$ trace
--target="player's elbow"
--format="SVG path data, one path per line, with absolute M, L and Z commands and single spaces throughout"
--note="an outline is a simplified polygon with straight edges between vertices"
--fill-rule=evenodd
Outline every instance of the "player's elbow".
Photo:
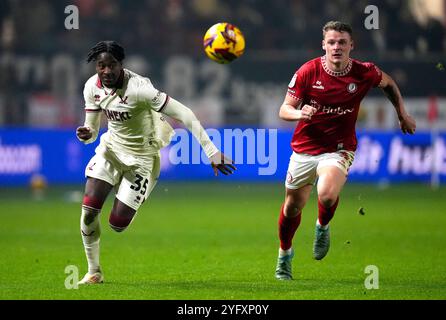
M 284 105 L 282 105 L 279 110 L 279 118 L 283 120 L 287 120 L 285 118 Z
M 290 117 L 289 106 L 285 105 L 282 105 L 279 110 L 279 118 L 286 121 L 290 121 L 291 119 Z

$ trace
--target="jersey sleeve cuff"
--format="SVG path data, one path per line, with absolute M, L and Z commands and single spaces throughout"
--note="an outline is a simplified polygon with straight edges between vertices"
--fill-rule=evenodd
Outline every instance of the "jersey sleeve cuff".
M 163 112 L 162 111 L 166 106 L 168 103 L 170 99 L 171 98 L 167 95 L 166 94 L 166 98 L 164 102 L 161 107 L 157 110 L 155 111 L 159 112 Z
M 296 100 L 299 100 L 303 98 L 299 97 L 296 95 L 288 91 L 287 93 L 287 97 L 288 96 Z

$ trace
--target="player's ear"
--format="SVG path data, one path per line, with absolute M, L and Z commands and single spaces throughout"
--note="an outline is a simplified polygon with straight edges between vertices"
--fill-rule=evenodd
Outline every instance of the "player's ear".
M 352 39 L 351 44 L 351 50 L 355 49 L 354 48 L 354 42 Z
M 325 50 L 325 40 L 322 40 L 322 49 Z

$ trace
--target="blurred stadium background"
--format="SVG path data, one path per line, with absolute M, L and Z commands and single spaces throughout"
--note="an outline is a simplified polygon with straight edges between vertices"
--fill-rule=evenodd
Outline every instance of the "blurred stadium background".
M 193 164 L 173 164 L 165 159 L 159 184 L 150 203 L 142 211 L 181 212 L 182 225 L 169 234 L 156 230 L 166 226 L 156 215 L 140 214 L 132 237 L 146 235 L 145 222 L 151 228 L 152 252 L 158 252 L 158 261 L 171 243 L 160 241 L 166 237 L 177 238 L 185 250 L 208 241 L 186 233 L 184 228 L 207 228 L 215 239 L 209 250 L 227 249 L 216 265 L 225 265 L 227 253 L 235 262 L 253 252 L 242 239 L 243 234 L 257 235 L 258 249 L 268 266 L 257 262 L 262 281 L 271 277 L 277 248 L 275 224 L 282 197 L 284 179 L 290 153 L 289 143 L 294 125 L 280 120 L 277 114 L 293 72 L 304 62 L 323 53 L 320 47 L 322 25 L 329 20 L 341 20 L 352 23 L 356 45 L 351 57 L 374 62 L 397 81 L 404 97 L 407 109 L 417 120 L 417 135 L 407 137 L 400 134 L 394 109 L 378 89 L 372 90 L 362 104 L 358 125 L 359 147 L 337 223 L 351 241 L 366 244 L 382 241 L 378 249 L 389 260 L 383 259 L 381 264 L 404 266 L 393 270 L 395 277 L 402 274 L 408 282 L 415 277 L 415 288 L 389 281 L 400 294 L 384 290 L 372 297 L 381 298 L 445 297 L 444 268 L 446 259 L 442 246 L 444 238 L 444 186 L 446 179 L 446 36 L 446 0 L 380 0 L 373 3 L 379 10 L 379 30 L 367 30 L 364 26 L 366 1 L 346 0 L 327 1 L 279 0 L 272 1 L 252 0 L 71 0 L 0 0 L 0 214 L 4 219 L 0 231 L 2 252 L 10 252 L 9 259 L 1 260 L 2 290 L 1 298 L 86 298 L 43 288 L 40 294 L 31 289 L 42 284 L 39 279 L 45 258 L 56 260 L 58 283 L 63 288 L 63 267 L 68 263 L 85 264 L 78 234 L 78 217 L 84 181 L 84 169 L 97 144 L 85 146 L 75 138 L 75 128 L 84 122 L 82 89 L 85 82 L 94 72 L 94 65 L 84 62 L 89 48 L 101 40 L 116 40 L 124 46 L 127 56 L 123 66 L 150 78 L 155 86 L 189 106 L 207 128 L 240 128 L 246 136 L 225 153 L 243 155 L 238 164 L 239 169 L 233 176 L 215 180 L 208 166 Z M 241 29 L 246 39 L 246 51 L 242 57 L 229 65 L 219 65 L 207 59 L 202 49 L 202 37 L 210 26 L 221 21 L 231 22 Z M 333 252 L 333 261 L 355 260 L 359 256 L 356 292 L 350 293 L 348 280 L 334 295 L 308 291 L 302 296 L 289 285 L 286 298 L 362 298 L 363 269 L 367 259 L 359 255 L 367 253 L 358 248 L 340 256 Z M 241 294 L 226 292 L 223 285 L 207 295 L 197 293 L 193 298 L 253 298 L 280 299 L 272 287 L 239 287 Z M 348 232 L 362 223 L 343 215 L 342 211 L 355 212 L 361 205 L 376 215 L 369 218 L 370 235 Z M 395 249 L 403 252 L 399 262 L 385 249 L 390 240 L 386 235 L 405 237 L 416 229 L 420 232 Z M 66 30 L 64 23 L 68 15 L 64 10 L 69 4 L 79 8 L 79 29 Z M 198 284 L 171 291 L 162 291 L 156 284 L 152 287 L 163 292 L 158 298 L 188 298 L 187 290 L 200 288 Z M 315 206 L 313 197 L 303 233 L 309 239 L 301 241 L 310 247 Z M 213 221 L 215 211 L 224 212 L 227 208 L 226 200 L 220 198 L 220 193 L 232 201 L 228 218 L 217 225 Z M 188 263 L 181 255 L 178 268 L 184 264 L 190 278 L 209 271 Z M 27 284 L 10 274 L 10 265 L 28 265 L 15 269 L 17 273 L 32 275 Z M 170 201 L 169 192 L 179 189 L 171 194 L 187 204 L 187 209 L 160 201 Z M 266 141 L 278 140 L 259 152 L 259 132 L 266 133 Z M 120 240 L 106 230 L 103 235 L 127 254 Z M 63 244 L 63 252 L 47 251 L 47 244 Z M 183 271 L 171 269 L 165 281 L 170 281 Z M 274 174 L 259 175 L 259 169 L 267 167 L 274 169 Z M 227 265 L 227 273 L 218 274 L 222 279 L 234 271 L 235 266 Z M 417 205 L 417 196 L 428 200 L 429 206 Z M 405 221 L 397 233 L 388 226 Z M 36 229 L 46 237 L 40 248 Z M 241 263 L 240 280 L 250 267 Z M 111 251 L 103 251 L 108 264 L 112 264 Z M 130 298 L 153 298 L 140 292 L 138 296 L 128 294 Z M 335 266 L 341 275 L 346 265 L 341 262 Z M 34 187 L 34 200 L 29 200 L 29 185 Z M 306 274 L 316 284 L 319 273 Z M 38 211 L 46 226 L 41 230 L 41 220 L 33 216 Z M 314 268 L 311 261 L 303 260 L 305 268 Z M 225 227 L 234 231 L 227 234 L 220 234 Z M 115 266 L 114 275 L 125 273 Z M 141 266 L 141 273 L 134 276 L 147 276 Z M 257 281 L 255 271 L 249 281 Z M 216 203 L 202 202 L 207 197 Z M 120 298 L 103 293 L 105 298 Z M 270 154 L 276 146 L 277 157 Z M 433 215 L 422 219 L 420 213 Z M 251 158 L 249 152 L 256 152 L 257 157 Z M 196 182 L 176 184 L 190 179 Z M 56 268 L 48 261 L 46 268 Z M 159 269 L 155 276 L 165 276 Z M 415 244 L 413 252 L 406 251 Z M 257 289 L 264 294 L 255 295 Z
M 398 125 L 393 108 L 378 89 L 373 90 L 364 101 L 358 123 L 360 146 L 351 180 L 373 182 L 400 181 L 446 181 L 446 143 L 444 137 L 446 114 L 444 56 L 446 48 L 445 31 L 445 0 L 412 1 L 392 0 L 378 1 L 379 30 L 367 30 L 364 26 L 366 1 L 220 1 L 216 0 L 122 1 L 114 0 L 40 1 L 6 0 L 1 2 L 0 108 L 0 185 L 25 185 L 33 174 L 42 174 L 51 183 L 77 183 L 83 181 L 83 167 L 93 150 L 77 143 L 73 129 L 84 120 L 82 90 L 84 83 L 94 72 L 94 66 L 85 63 L 85 57 L 90 47 L 100 40 L 113 39 L 121 43 L 127 51 L 126 67 L 151 78 L 154 85 L 192 108 L 206 127 L 279 128 L 278 143 L 282 150 L 286 150 L 293 124 L 281 121 L 276 114 L 286 90 L 286 86 L 296 68 L 309 59 L 322 54 L 320 46 L 322 24 L 331 19 L 345 20 L 354 26 L 356 46 L 352 57 L 374 62 L 396 79 L 405 98 L 407 109 L 416 117 L 419 135 L 406 140 L 397 135 Z M 202 48 L 202 37 L 207 28 L 219 21 L 229 21 L 239 26 L 244 33 L 247 43 L 246 54 L 232 65 L 218 65 L 205 58 Z M 288 151 L 278 153 L 278 171 L 274 177 L 259 177 L 254 170 L 239 179 L 282 180 L 287 163 Z M 173 167 L 166 163 L 164 169 L 165 179 L 194 178 L 189 170 L 202 170 L 201 166 Z M 79 8 L 79 29 L 66 30 L 64 23 L 68 16 L 64 9 L 72 3 Z

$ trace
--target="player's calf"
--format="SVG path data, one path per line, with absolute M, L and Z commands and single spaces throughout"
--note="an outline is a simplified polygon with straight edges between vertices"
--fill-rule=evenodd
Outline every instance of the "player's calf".
M 121 232 L 125 230 L 129 225 L 133 219 L 133 215 L 131 216 L 122 216 L 112 213 L 109 218 L 109 224 L 112 229 L 117 232 Z
M 136 212 L 137 211 L 129 207 L 118 200 L 116 201 L 109 218 L 109 224 L 112 229 L 117 232 L 121 232 L 125 230 L 131 223 Z

